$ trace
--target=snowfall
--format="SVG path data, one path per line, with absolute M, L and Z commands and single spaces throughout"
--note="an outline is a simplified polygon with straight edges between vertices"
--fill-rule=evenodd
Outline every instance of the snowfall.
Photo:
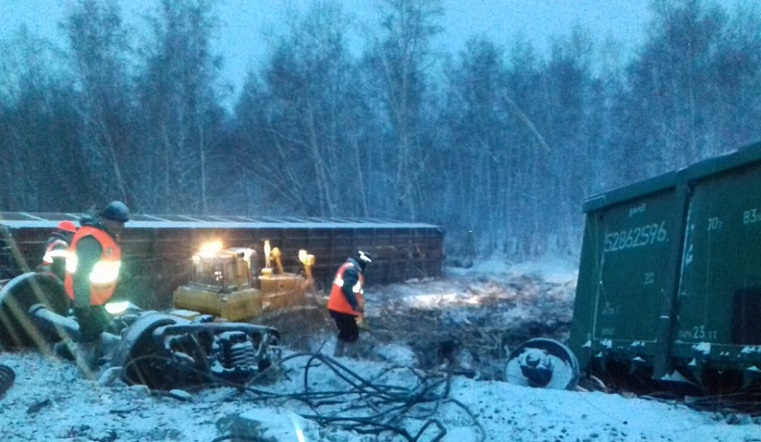
M 405 309 L 418 313 L 421 321 L 406 321 L 407 336 L 413 336 L 417 326 L 424 327 L 426 311 L 447 310 L 436 321 L 438 330 L 501 321 L 518 323 L 530 317 L 570 314 L 577 275 L 573 260 L 550 258 L 530 263 L 513 264 L 499 260 L 480 263 L 468 269 L 446 267 L 441 278 L 410 281 L 385 287 L 373 287 L 370 280 L 367 289 L 367 320 L 371 330 L 362 334 L 360 341 L 372 342 L 371 350 L 358 357 L 333 357 L 334 340 L 330 330 L 301 341 L 301 345 L 285 346 L 277 375 L 258 380 L 245 388 L 221 387 L 155 392 L 141 385 L 84 380 L 72 362 L 30 351 L 0 353 L 0 364 L 11 368 L 16 377 L 0 399 L 0 425 L 3 441 L 235 441 L 446 441 L 450 442 L 503 441 L 761 441 L 761 418 L 736 413 L 697 411 L 677 401 L 640 398 L 584 389 L 566 390 L 537 389 L 508 382 L 489 374 L 459 349 L 458 371 L 422 362 L 410 339 L 386 340 L 370 336 L 383 334 L 383 318 Z M 479 297 L 489 297 L 491 302 L 478 302 Z

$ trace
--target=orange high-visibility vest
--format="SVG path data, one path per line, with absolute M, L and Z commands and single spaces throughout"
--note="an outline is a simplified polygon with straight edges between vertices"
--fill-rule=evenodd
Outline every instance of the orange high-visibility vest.
M 358 316 L 361 314 L 353 309 L 347 300 L 342 290 L 344 283 L 343 277 L 346 270 L 354 265 L 350 262 L 346 262 L 338 269 L 332 285 L 327 308 L 337 312 Z M 360 271 L 358 281 L 351 289 L 355 296 L 360 307 L 364 305 L 363 293 L 364 277 Z
M 112 237 L 103 230 L 89 226 L 82 226 L 73 237 L 66 268 L 67 272 L 64 283 L 67 294 L 71 300 L 75 300 L 73 277 L 78 270 L 78 259 L 76 252 L 79 240 L 87 236 L 91 236 L 97 240 L 101 247 L 101 256 L 89 275 L 90 289 L 90 305 L 104 305 L 111 297 L 115 289 L 121 263 L 121 252 L 120 247 Z

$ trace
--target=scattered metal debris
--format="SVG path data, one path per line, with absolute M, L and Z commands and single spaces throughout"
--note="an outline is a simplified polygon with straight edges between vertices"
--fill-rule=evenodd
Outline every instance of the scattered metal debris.
M 2 398 L 7 390 L 12 386 L 15 380 L 15 372 L 9 367 L 5 365 L 0 365 L 0 398 Z

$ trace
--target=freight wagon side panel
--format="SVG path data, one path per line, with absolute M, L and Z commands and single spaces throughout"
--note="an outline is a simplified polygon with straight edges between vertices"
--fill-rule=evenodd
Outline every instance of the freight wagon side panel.
M 697 361 L 710 359 L 721 364 L 724 359 L 733 364 L 752 355 L 742 350 L 749 345 L 761 346 L 761 165 L 753 164 L 694 183 L 688 214 L 678 304 L 678 329 L 676 333 L 675 355 L 689 360 L 697 355 Z M 756 351 L 755 360 L 761 360 L 761 351 Z
M 634 195 L 626 199 L 619 196 L 618 200 L 587 212 L 579 276 L 574 307 L 574 316 L 570 344 L 582 367 L 587 367 L 594 355 L 615 359 L 640 358 L 651 361 L 655 356 L 660 317 L 665 298 L 672 297 L 679 259 L 674 244 L 679 244 L 681 219 L 679 208 L 680 197 L 675 186 L 662 186 L 657 191 L 643 192 L 635 188 L 624 193 Z M 608 199 L 616 200 L 615 195 Z
M 169 305 L 174 289 L 188 280 L 192 256 L 204 242 L 220 239 L 225 247 L 252 247 L 257 251 L 260 268 L 264 263 L 264 241 L 269 239 L 271 246 L 280 248 L 284 270 L 295 273 L 303 270 L 298 258 L 299 250 L 305 249 L 316 257 L 311 273 L 320 288 L 329 287 L 336 270 L 348 256 L 353 256 L 360 247 L 371 253 L 374 261 L 366 276 L 370 286 L 406 281 L 410 278 L 440 277 L 443 260 L 444 232 L 440 227 L 428 224 L 399 222 L 390 220 L 330 219 L 281 217 L 201 216 L 133 214 L 120 238 L 124 260 L 117 294 L 126 297 L 146 308 L 162 309 Z M 30 213 L 0 212 L 0 280 L 11 278 L 36 267 L 43 256 L 46 240 L 60 220 L 78 221 L 82 214 L 62 213 Z

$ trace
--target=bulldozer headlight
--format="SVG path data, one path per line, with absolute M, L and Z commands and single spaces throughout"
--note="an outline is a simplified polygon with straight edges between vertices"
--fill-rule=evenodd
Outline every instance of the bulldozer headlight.
M 216 254 L 222 250 L 222 245 L 221 241 L 212 241 L 203 244 L 200 249 L 198 254 L 200 257 L 207 258 L 216 256 Z

